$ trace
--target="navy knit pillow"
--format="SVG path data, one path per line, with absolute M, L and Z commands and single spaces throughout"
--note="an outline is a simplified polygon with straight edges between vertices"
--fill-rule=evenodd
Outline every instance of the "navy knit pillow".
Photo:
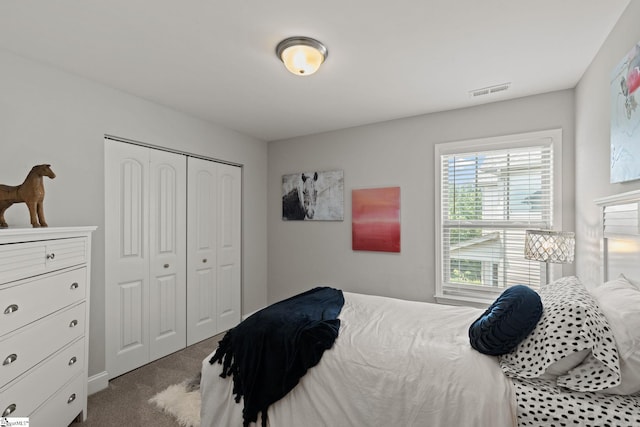
M 507 353 L 516 348 L 519 343 L 527 337 L 535 327 L 542 314 L 543 308 L 539 295 L 529 287 L 522 285 L 516 285 L 505 290 L 496 300 L 469 328 L 469 335 L 471 346 L 479 352 L 490 355 L 499 355 Z

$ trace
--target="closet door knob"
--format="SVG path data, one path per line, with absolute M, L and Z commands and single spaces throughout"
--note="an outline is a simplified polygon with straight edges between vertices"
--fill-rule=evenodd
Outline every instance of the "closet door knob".
M 70 322 L 69 327 L 72 328 L 78 325 L 78 321 L 75 319 Z
M 12 354 L 8 356 L 7 356 L 3 362 L 3 366 L 9 365 L 16 361 L 17 359 L 17 354 Z
M 14 304 L 10 304 L 4 311 L 4 314 L 8 314 L 7 315 L 15 312 L 19 309 L 18 305 Z
M 11 404 L 6 408 L 2 414 L 2 417 L 7 417 L 13 413 L 16 409 L 16 404 Z
M 77 282 L 75 282 L 71 284 L 70 289 L 73 290 L 78 289 L 79 285 Z
M 74 393 L 70 395 L 67 401 L 68 404 L 72 403 L 76 398 L 76 394 Z
M 69 360 L 68 365 L 70 366 L 74 365 L 77 361 L 77 358 L 74 356 Z
M 46 257 L 46 259 L 53 260 L 55 257 L 55 253 L 50 253 L 52 254 L 47 254 Z

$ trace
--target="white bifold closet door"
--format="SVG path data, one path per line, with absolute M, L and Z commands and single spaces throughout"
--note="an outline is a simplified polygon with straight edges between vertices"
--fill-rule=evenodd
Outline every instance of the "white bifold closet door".
M 111 378 L 183 348 L 186 340 L 186 156 L 133 145 L 108 141 L 105 145 L 105 202 L 106 206 L 105 261 L 107 368 Z
M 241 321 L 241 167 L 234 166 L 122 142 L 105 140 L 105 278 L 106 364 L 110 379 L 233 327 Z
M 187 302 L 187 345 L 193 344 L 234 326 L 241 320 L 241 246 L 241 168 L 191 157 L 188 160 L 188 211 Z

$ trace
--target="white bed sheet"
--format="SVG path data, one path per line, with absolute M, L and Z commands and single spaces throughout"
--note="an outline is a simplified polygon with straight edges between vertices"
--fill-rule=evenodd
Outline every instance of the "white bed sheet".
M 345 304 L 340 314 L 341 324 L 339 336 L 331 349 L 325 352 L 319 364 L 308 371 L 297 386 L 284 398 L 270 406 L 268 413 L 269 427 L 310 426 L 386 426 L 405 427 L 412 426 L 449 427 L 453 426 L 504 427 L 517 425 L 515 393 L 511 384 L 502 372 L 496 358 L 478 353 L 470 347 L 467 333 L 469 325 L 482 313 L 481 309 L 440 305 L 344 292 Z M 220 378 L 221 364 L 209 365 L 210 356 L 203 361 L 201 390 L 202 394 L 202 427 L 242 426 L 242 401 L 237 405 L 233 399 L 231 378 Z

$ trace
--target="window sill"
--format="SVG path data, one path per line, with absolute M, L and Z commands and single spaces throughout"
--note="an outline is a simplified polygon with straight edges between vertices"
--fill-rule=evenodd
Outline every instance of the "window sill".
M 480 296 L 476 297 L 472 296 L 454 295 L 442 294 L 440 293 L 433 296 L 438 304 L 462 306 L 468 306 L 485 309 L 494 302 L 495 299 L 492 299 Z

